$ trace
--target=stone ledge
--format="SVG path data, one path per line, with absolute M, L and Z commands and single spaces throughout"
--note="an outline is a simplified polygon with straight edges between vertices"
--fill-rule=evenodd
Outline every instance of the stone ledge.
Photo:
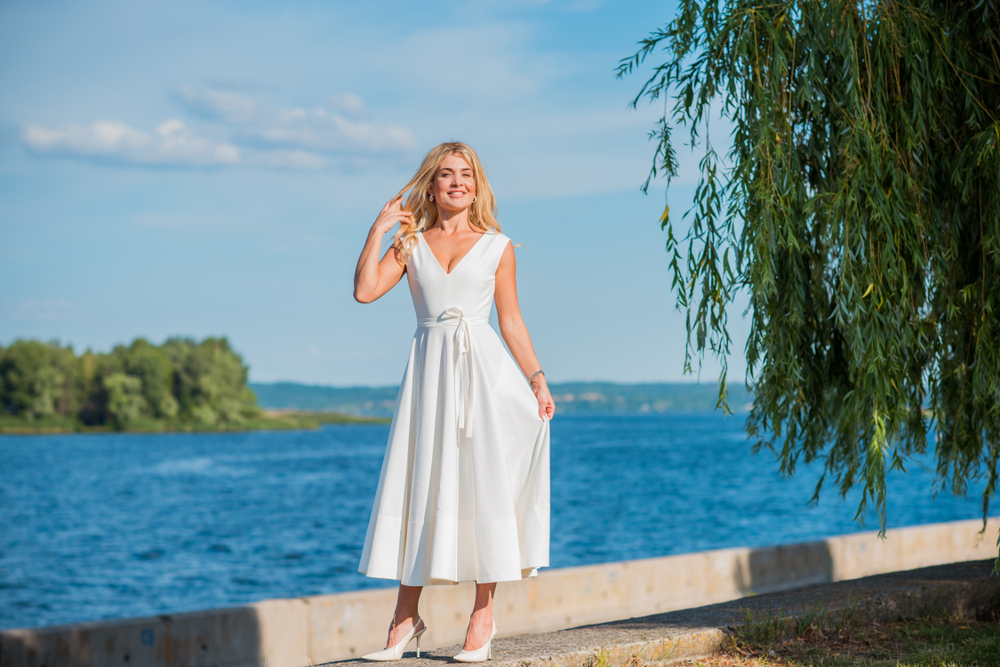
M 494 639 L 492 667 L 610 667 L 620 667 L 636 656 L 643 664 L 673 662 L 707 656 L 722 650 L 733 628 L 748 618 L 777 619 L 791 632 L 798 622 L 811 616 L 821 625 L 832 626 L 850 616 L 855 621 L 884 622 L 931 613 L 948 613 L 961 616 L 973 616 L 978 611 L 1000 605 L 1000 578 L 991 575 L 994 560 L 982 560 L 924 568 L 829 584 L 814 585 L 784 592 L 759 595 L 721 604 L 551 632 Z M 412 651 L 405 654 L 407 667 L 438 667 L 458 652 L 460 645 L 422 652 L 419 660 Z M 359 667 L 372 664 L 359 660 L 324 663 L 341 667 Z
M 835 536 L 816 542 L 755 548 L 736 548 L 542 571 L 539 576 L 500 586 L 494 612 L 500 632 L 496 647 L 506 646 L 504 637 L 538 635 L 627 619 L 658 618 L 661 614 L 750 599 L 806 587 L 942 565 L 997 557 L 993 537 L 1000 529 L 1000 516 L 987 521 L 974 520 L 891 529 L 882 540 L 873 532 Z M 294 667 L 354 659 L 384 643 L 386 621 L 391 615 L 396 595 L 395 589 L 385 588 L 316 596 L 267 600 L 240 607 L 0 631 L 0 667 Z M 451 647 L 464 637 L 474 585 L 469 582 L 455 586 L 433 586 L 423 591 L 422 606 L 429 629 L 422 642 L 435 656 L 439 647 Z M 672 660 L 717 636 L 709 632 L 667 645 L 664 659 Z M 583 643 L 582 650 L 589 656 L 594 646 Z M 712 622 L 702 629 L 719 628 Z M 674 635 L 660 634 L 663 641 Z

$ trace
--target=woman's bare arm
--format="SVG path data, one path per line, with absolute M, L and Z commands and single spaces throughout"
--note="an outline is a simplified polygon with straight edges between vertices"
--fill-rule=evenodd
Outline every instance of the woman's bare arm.
M 394 244 L 379 261 L 378 256 L 384 235 L 401 221 L 408 221 L 411 213 L 401 210 L 402 195 L 385 205 L 370 230 L 357 264 L 354 281 L 354 298 L 361 303 L 369 303 L 381 297 L 400 281 L 405 269 L 398 250 Z
M 497 269 L 494 295 L 501 334 L 516 362 L 527 378 L 540 369 L 528 332 L 519 309 L 516 286 L 516 263 L 513 247 L 508 243 Z M 555 406 L 550 394 L 544 374 L 539 374 L 532 380 L 531 385 L 539 404 L 539 417 L 547 416 L 550 420 L 554 414 Z

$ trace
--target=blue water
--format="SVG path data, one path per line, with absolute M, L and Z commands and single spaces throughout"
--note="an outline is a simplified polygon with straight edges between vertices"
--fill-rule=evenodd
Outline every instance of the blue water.
M 0 628 L 24 627 L 228 606 L 269 598 L 319 594 L 395 584 L 366 578 L 356 572 L 388 432 L 388 426 L 328 426 L 318 431 L 223 434 L 0 436 Z M 816 507 L 807 507 L 819 471 L 802 467 L 791 481 L 779 477 L 771 454 L 752 457 L 739 418 L 710 415 L 561 415 L 552 423 L 552 567 L 559 567 L 739 546 L 758 546 L 802 541 L 862 530 L 853 520 L 859 496 L 852 494 L 843 502 L 830 490 Z M 895 473 L 890 483 L 889 527 L 980 517 L 981 485 L 970 488 L 968 498 L 933 494 L 933 474 L 916 462 L 906 475 Z

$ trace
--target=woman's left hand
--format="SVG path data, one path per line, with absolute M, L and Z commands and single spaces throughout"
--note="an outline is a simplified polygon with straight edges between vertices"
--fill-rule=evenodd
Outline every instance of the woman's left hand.
M 555 405 L 550 393 L 543 375 L 539 375 L 536 379 L 532 381 L 531 386 L 539 405 L 539 417 L 551 420 L 554 415 L 555 409 Z

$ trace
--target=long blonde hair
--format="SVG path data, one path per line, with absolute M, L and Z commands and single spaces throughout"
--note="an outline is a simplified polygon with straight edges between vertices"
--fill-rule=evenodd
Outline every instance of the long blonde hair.
M 403 208 L 413 213 L 410 222 L 401 225 L 394 238 L 394 243 L 399 250 L 402 261 L 406 263 L 417 241 L 416 234 L 432 228 L 438 221 L 437 206 L 429 198 L 429 189 L 443 160 L 450 154 L 461 156 L 471 167 L 476 187 L 476 199 L 470 207 L 468 216 L 470 225 L 485 232 L 492 231 L 501 232 L 496 217 L 496 201 L 479 158 L 472 148 L 461 142 L 449 142 L 438 145 L 428 152 L 417 172 L 400 192 L 398 196 L 410 191 Z

